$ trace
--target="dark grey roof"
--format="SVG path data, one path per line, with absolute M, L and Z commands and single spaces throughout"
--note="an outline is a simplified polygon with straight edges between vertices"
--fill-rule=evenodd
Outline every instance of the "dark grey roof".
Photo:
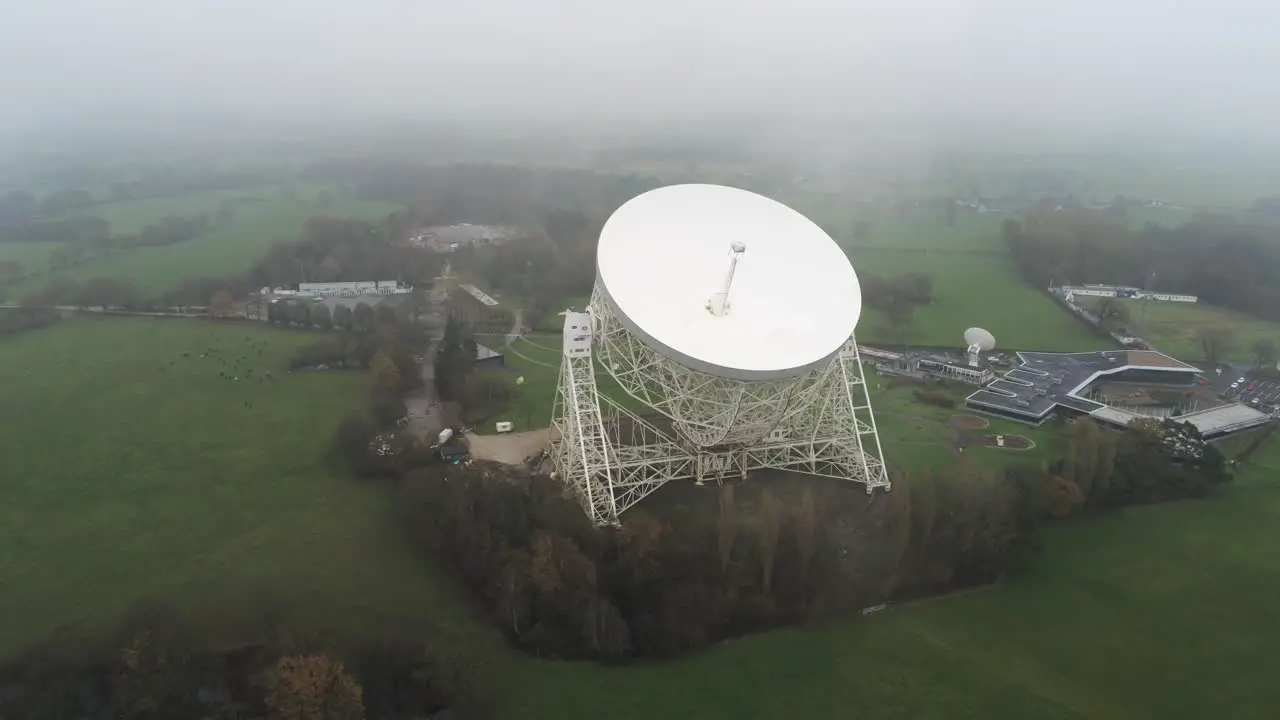
M 1035 420 L 1042 419 L 1058 406 L 1084 413 L 1093 413 L 1106 406 L 1076 395 L 1100 375 L 1136 368 L 1177 372 L 1199 372 L 1196 368 L 1159 353 L 1116 350 L 1084 353 L 1052 353 L 1018 352 L 1020 366 L 967 397 L 966 402 L 976 407 L 985 407 Z

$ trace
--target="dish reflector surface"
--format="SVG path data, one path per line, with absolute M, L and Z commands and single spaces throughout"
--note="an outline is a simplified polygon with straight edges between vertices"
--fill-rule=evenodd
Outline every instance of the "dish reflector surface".
M 662 187 L 635 197 L 613 213 L 602 230 L 597 253 L 597 281 L 625 326 L 645 343 L 684 366 L 715 375 L 750 381 L 799 375 L 831 358 L 851 335 L 860 316 L 862 292 L 849 258 L 819 226 L 789 207 L 749 191 L 704 183 Z M 729 310 L 719 317 L 707 309 L 708 301 L 721 290 L 730 267 L 731 245 L 739 241 L 746 249 L 736 266 L 728 296 Z
M 973 327 L 966 330 L 964 334 L 964 339 L 968 346 L 978 346 L 983 352 L 992 350 L 995 346 L 995 338 L 990 332 L 982 328 Z

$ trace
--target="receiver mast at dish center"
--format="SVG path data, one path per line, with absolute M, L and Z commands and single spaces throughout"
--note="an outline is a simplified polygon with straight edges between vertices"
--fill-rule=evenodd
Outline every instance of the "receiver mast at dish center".
M 694 479 L 699 485 L 766 469 L 789 470 L 863 483 L 868 492 L 890 486 L 854 335 L 861 307 L 860 287 L 846 255 L 823 230 L 789 207 L 747 191 L 714 185 L 675 185 L 642 194 L 620 207 L 603 227 L 597 254 L 597 278 L 588 310 L 565 315 L 562 362 L 553 419 L 556 434 L 551 450 L 556 476 L 573 491 L 595 524 L 618 525 L 621 513 L 668 481 Z M 595 376 L 598 363 L 629 395 L 655 412 L 638 413 L 599 392 Z

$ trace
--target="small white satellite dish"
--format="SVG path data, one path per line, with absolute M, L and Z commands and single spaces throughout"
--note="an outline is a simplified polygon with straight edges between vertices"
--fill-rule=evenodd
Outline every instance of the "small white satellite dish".
M 967 357 L 969 366 L 977 368 L 980 364 L 980 356 L 982 352 L 988 352 L 995 347 L 995 338 L 989 331 L 976 327 L 970 327 L 964 333 L 964 340 L 966 344 Z
M 967 347 L 977 346 L 980 351 L 985 352 L 992 350 L 995 346 L 995 338 L 990 332 L 982 328 L 976 327 L 970 327 L 964 333 L 964 340 Z

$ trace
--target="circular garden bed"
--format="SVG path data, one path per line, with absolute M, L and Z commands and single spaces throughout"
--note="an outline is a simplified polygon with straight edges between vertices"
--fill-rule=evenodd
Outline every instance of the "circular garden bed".
M 1009 450 L 1029 450 L 1035 447 L 1035 442 L 1026 436 L 1007 434 L 1003 435 L 1004 445 L 1000 447 L 997 443 L 997 435 L 993 434 L 987 434 L 978 438 L 978 442 L 984 446 L 1000 449 Z

